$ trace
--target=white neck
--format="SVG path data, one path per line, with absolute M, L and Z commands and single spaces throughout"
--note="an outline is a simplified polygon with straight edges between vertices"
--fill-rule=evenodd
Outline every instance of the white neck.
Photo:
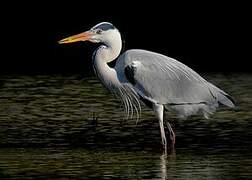
M 107 63 L 112 61 L 116 59 L 119 55 L 122 47 L 122 43 L 120 35 L 120 33 L 119 32 L 111 34 L 109 38 L 107 38 L 105 42 L 102 43 L 106 44 L 101 46 L 96 50 L 93 61 L 94 68 L 99 79 L 100 79 L 104 86 L 111 90 L 112 89 L 116 86 L 117 86 L 119 82 L 117 76 L 116 72 L 113 68 L 109 67 Z

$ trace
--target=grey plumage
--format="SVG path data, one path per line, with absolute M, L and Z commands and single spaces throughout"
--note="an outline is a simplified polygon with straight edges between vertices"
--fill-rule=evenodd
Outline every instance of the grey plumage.
M 93 56 L 93 66 L 97 76 L 105 87 L 120 98 L 124 105 L 127 117 L 133 117 L 134 111 L 138 119 L 141 111 L 140 101 L 143 101 L 147 106 L 152 108 L 159 122 L 161 137 L 165 152 L 167 152 L 167 142 L 165 132 L 163 115 L 165 107 L 170 110 L 175 110 L 180 117 L 186 117 L 195 114 L 203 114 L 206 118 L 215 111 L 217 107 L 221 104 L 231 107 L 234 107 L 232 98 L 222 90 L 208 82 L 192 69 L 178 61 L 172 58 L 156 53 L 144 50 L 128 50 L 119 57 L 122 47 L 122 42 L 120 33 L 111 23 L 105 22 L 101 22 L 88 31 L 63 39 L 58 43 L 68 43 L 87 40 L 96 43 L 103 43 L 95 52 Z M 174 147 L 175 141 L 175 134 L 172 129 L 171 125 L 167 121 L 169 136 L 171 143 L 171 147 Z M 109 67 L 107 63 L 117 60 L 116 64 L 114 68 Z
M 154 103 L 163 104 L 169 109 L 174 110 L 182 117 L 186 117 L 194 114 L 201 113 L 206 117 L 214 112 L 220 103 L 230 107 L 234 107 L 233 103 L 224 91 L 221 90 L 204 79 L 189 67 L 176 60 L 160 54 L 143 50 L 128 50 L 118 59 L 115 68 L 118 73 L 119 80 L 123 83 L 127 83 L 127 81 L 135 82 L 133 89 L 142 97 Z M 132 68 L 126 71 L 130 73 L 124 75 L 120 69 L 127 69 Z

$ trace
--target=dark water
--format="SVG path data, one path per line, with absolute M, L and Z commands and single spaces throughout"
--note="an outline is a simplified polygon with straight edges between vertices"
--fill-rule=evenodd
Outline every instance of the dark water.
M 86 179 L 241 179 L 247 179 L 252 178 L 252 145 L 251 141 L 252 135 L 252 74 L 208 74 L 204 77 L 228 92 L 233 96 L 237 103 L 236 109 L 221 108 L 209 121 L 197 116 L 184 120 L 180 120 L 173 114 L 167 112 L 166 117 L 172 124 L 177 134 L 176 151 L 166 157 L 162 156 L 162 151 L 158 123 L 151 110 L 144 109 L 140 120 L 136 126 L 135 118 L 125 122 L 121 104 L 103 88 L 95 78 L 84 79 L 79 75 L 71 76 L 52 75 L 48 76 L 24 76 L 16 75 L 0 77 L 0 177 L 8 179 L 75 179 L 79 178 Z

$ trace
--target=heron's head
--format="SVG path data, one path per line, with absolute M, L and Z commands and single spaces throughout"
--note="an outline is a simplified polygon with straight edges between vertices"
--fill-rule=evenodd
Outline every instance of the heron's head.
M 106 44 L 117 38 L 121 38 L 120 35 L 119 31 L 110 23 L 106 22 L 103 22 L 96 25 L 89 30 L 82 33 L 65 38 L 59 41 L 59 44 L 63 44 L 76 42 L 83 41 L 89 41 L 95 43 L 104 43 Z

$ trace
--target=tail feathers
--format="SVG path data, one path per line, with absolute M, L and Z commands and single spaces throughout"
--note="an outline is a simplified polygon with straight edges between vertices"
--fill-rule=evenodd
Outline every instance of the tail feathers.
M 217 98 L 218 103 L 219 103 L 232 108 L 235 107 L 235 103 L 232 97 L 226 93 L 222 90 L 210 83 L 209 82 L 210 88 L 210 90 L 213 95 Z
M 235 107 L 235 103 L 232 97 L 225 93 L 225 94 L 221 92 L 218 94 L 218 102 L 229 107 L 234 108 Z

